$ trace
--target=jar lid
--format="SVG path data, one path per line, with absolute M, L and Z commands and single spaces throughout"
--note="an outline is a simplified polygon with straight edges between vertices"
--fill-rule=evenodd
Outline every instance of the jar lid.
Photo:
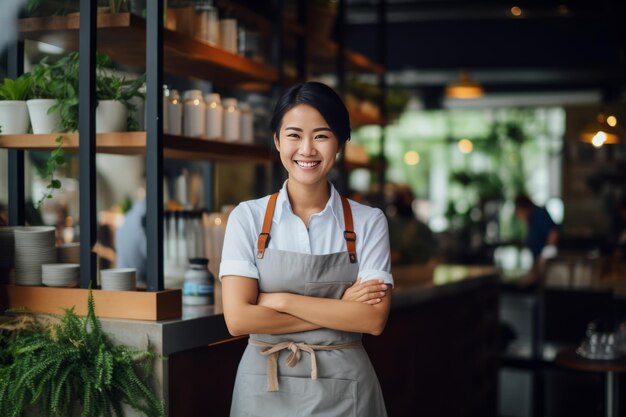
M 236 98 L 225 98 L 224 97 L 223 102 L 224 107 L 228 107 L 231 106 L 236 107 L 238 103 Z
M 219 93 L 211 93 L 205 95 L 205 100 L 207 103 L 216 102 L 214 103 L 219 103 L 221 102 L 221 98 Z
M 185 91 L 183 96 L 184 100 L 195 99 L 199 99 L 197 100 L 203 101 L 203 94 L 201 90 L 193 89 L 195 90 L 189 90 Z
M 207 258 L 189 258 L 189 264 L 194 265 L 198 265 L 207 266 L 209 263 L 209 259 Z

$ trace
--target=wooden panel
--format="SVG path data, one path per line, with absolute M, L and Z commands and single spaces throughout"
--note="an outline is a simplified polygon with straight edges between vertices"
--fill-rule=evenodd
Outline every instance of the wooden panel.
M 96 314 L 100 317 L 145 320 L 160 320 L 178 318 L 182 316 L 182 294 L 180 289 L 175 289 L 156 292 L 134 291 L 114 291 L 92 290 L 96 307 Z M 52 314 L 61 314 L 65 309 L 74 307 L 77 314 L 86 316 L 87 306 L 88 290 L 79 288 L 34 287 L 6 284 L 0 286 L 0 306 L 12 309 L 18 309 L 25 308 L 31 311 Z
M 169 417 L 206 416 L 228 416 L 230 408 L 237 367 L 247 343 L 247 337 L 232 339 L 225 343 L 169 355 Z

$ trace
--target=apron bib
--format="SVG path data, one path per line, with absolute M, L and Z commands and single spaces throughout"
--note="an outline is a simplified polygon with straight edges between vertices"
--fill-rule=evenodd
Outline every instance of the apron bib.
M 238 368 L 231 409 L 231 417 L 296 417 L 300 416 L 349 417 L 386 417 L 386 412 L 382 395 L 376 375 L 369 359 L 361 344 L 361 334 L 323 328 L 310 331 L 276 335 L 272 334 L 252 334 Z M 258 283 L 260 292 L 287 292 L 309 296 L 340 299 L 347 288 L 357 280 L 358 268 L 350 208 L 346 199 L 342 198 L 346 228 L 345 236 L 348 251 L 323 255 L 315 255 L 270 249 L 266 249 L 277 193 L 270 198 L 259 243 L 257 262 L 260 277 Z

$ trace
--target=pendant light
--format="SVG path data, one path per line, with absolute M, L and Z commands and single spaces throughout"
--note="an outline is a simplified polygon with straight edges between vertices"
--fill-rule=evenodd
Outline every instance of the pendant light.
M 617 119 L 613 116 L 606 117 L 604 113 L 599 113 L 594 122 L 590 123 L 584 127 L 579 136 L 579 138 L 582 142 L 589 143 L 598 148 L 606 144 L 613 144 L 618 143 L 623 136 L 623 132 L 617 126 Z
M 446 96 L 450 98 L 461 99 L 474 99 L 484 95 L 483 87 L 472 79 L 467 71 L 460 71 L 458 79 L 448 84 L 445 91 Z

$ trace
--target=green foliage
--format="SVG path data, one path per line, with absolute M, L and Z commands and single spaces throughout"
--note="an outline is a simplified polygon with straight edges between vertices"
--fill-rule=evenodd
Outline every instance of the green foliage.
M 79 53 L 72 52 L 53 63 L 49 63 L 46 58 L 33 67 L 32 75 L 31 96 L 35 98 L 50 98 L 57 99 L 57 103 L 49 109 L 49 113 L 59 110 L 61 118 L 61 131 L 66 132 L 73 132 L 78 130 L 79 107 Z M 134 80 L 129 81 L 110 72 L 107 68 L 111 66 L 111 59 L 106 55 L 100 53 L 96 54 L 96 100 L 116 100 L 122 102 L 129 110 L 130 114 L 136 107 L 129 102 L 134 97 L 144 97 L 139 91 L 145 80 L 143 75 Z M 136 130 L 138 123 L 132 116 L 129 124 L 130 130 Z
M 50 178 L 50 180 L 40 200 L 36 203 L 36 207 L 40 208 L 46 199 L 51 199 L 54 191 L 61 188 L 61 181 L 55 178 L 55 174 L 57 169 L 66 165 L 67 162 L 65 157 L 65 153 L 62 147 L 63 143 L 63 136 L 58 136 L 55 140 L 57 146 L 50 154 L 45 166 L 40 170 L 39 174 L 43 179 Z
M 42 417 L 63 417 L 72 416 L 76 407 L 83 417 L 123 416 L 122 402 L 149 417 L 165 415 L 164 405 L 150 389 L 150 365 L 155 356 L 153 352 L 133 350 L 125 346 L 113 345 L 104 332 L 95 314 L 93 296 L 90 290 L 88 300 L 88 315 L 83 318 L 77 316 L 72 309 L 66 310 L 64 316 L 59 320 L 36 318 L 32 316 L 20 316 L 14 321 L 0 325 L 0 415 L 7 417 L 20 417 L 26 408 L 37 406 Z
M 0 84 L 0 99 L 7 100 L 11 100 L 22 101 L 28 99 L 29 94 L 31 87 L 31 78 L 30 73 L 26 73 L 14 80 L 9 78 L 5 78 L 2 84 Z
M 46 56 L 41 62 L 33 66 L 31 73 L 31 85 L 30 98 L 35 99 L 50 99 L 55 98 L 51 88 L 52 72 L 53 67 L 48 61 Z

